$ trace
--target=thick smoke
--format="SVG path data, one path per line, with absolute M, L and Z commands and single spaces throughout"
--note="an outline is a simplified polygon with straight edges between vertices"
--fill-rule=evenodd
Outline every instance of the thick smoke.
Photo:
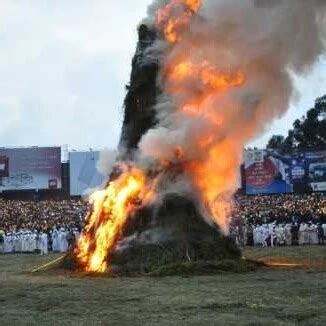
M 118 152 L 115 150 L 104 149 L 106 150 L 101 151 L 100 154 L 99 159 L 96 165 L 96 168 L 99 173 L 104 176 L 107 177 L 109 176 L 113 169 L 115 164 L 118 157 Z
M 157 229 L 154 222 L 152 228 L 140 234 L 134 235 L 119 242 L 123 230 L 132 214 L 141 207 L 158 203 L 168 192 L 178 192 L 195 200 L 208 222 L 218 224 L 224 232 L 228 230 L 232 196 L 238 184 L 239 166 L 242 160 L 244 146 L 263 131 L 275 119 L 282 116 L 287 109 L 294 93 L 291 77 L 293 73 L 304 74 L 324 51 L 325 9 L 324 1 L 308 0 L 167 0 L 155 2 L 149 7 L 147 23 L 157 30 L 158 39 L 144 55 L 149 61 L 160 60 L 160 71 L 157 83 L 161 93 L 155 105 L 157 125 L 143 136 L 139 145 L 139 150 L 125 156 L 123 151 L 119 152 L 115 161 L 108 159 L 114 155 L 102 153 L 98 168 L 104 174 L 110 173 L 111 179 L 104 190 L 92 194 L 93 208 L 88 217 L 85 231 L 79 239 L 75 253 L 80 264 L 87 271 L 105 271 L 111 254 L 116 248 L 121 249 L 138 241 L 142 243 L 154 243 L 169 235 L 168 230 Z M 171 236 L 175 236 L 173 226 Z
M 176 161 L 184 166 L 185 178 L 191 180 L 193 188 L 207 216 L 214 216 L 214 220 L 226 231 L 228 227 L 229 202 L 238 185 L 238 173 L 242 158 L 244 146 L 264 131 L 274 119 L 280 118 L 286 111 L 294 94 L 294 87 L 291 78 L 291 73 L 304 74 L 325 50 L 325 33 L 326 1 L 319 0 L 204 0 L 198 12 L 183 30 L 179 30 L 179 40 L 162 47 L 163 30 L 161 39 L 152 47 L 163 49 L 160 58 L 162 67 L 158 83 L 163 93 L 155 107 L 159 121 L 158 125 L 144 136 L 139 146 L 143 156 L 161 161 Z M 156 1 L 149 6 L 147 23 L 155 26 L 157 12 L 169 3 L 190 3 L 192 0 Z M 180 6 L 176 5 L 175 15 L 180 15 Z

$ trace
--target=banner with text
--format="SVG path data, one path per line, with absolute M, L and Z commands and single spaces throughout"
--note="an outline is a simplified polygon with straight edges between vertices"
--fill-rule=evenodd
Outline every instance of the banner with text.
M 310 152 L 303 152 L 288 154 L 281 154 L 277 151 L 273 150 L 247 150 L 245 154 L 245 168 L 246 190 L 246 194 L 261 194 L 301 192 L 320 191 L 326 191 L 326 151 Z
M 62 185 L 61 182 L 61 147 L 34 147 L 32 148 L 0 148 L 0 191 L 48 189 L 60 189 Z

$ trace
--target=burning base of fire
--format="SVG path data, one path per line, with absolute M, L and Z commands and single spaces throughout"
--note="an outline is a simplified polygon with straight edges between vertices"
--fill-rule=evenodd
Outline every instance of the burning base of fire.
M 241 259 L 241 252 L 230 238 L 223 235 L 216 227 L 212 227 L 207 224 L 199 213 L 192 201 L 179 195 L 170 194 L 164 199 L 158 208 L 146 207 L 139 210 L 128 222 L 124 227 L 120 239 L 111 255 L 107 257 L 106 266 L 108 266 L 106 272 L 110 275 L 122 275 L 139 274 L 160 275 L 183 274 L 201 274 L 223 271 L 237 272 L 251 270 L 254 265 Z M 68 255 L 61 266 L 78 271 L 85 271 L 85 266 L 72 254 Z

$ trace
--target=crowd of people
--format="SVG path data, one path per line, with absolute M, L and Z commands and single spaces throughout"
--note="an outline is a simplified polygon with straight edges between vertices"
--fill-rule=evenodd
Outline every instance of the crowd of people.
M 7 253 L 22 253 L 35 252 L 39 251 L 43 254 L 47 254 L 49 250 L 56 252 L 66 252 L 71 244 L 79 235 L 82 228 L 84 218 L 88 209 L 88 205 L 84 201 L 80 200 L 42 201 L 31 201 L 9 200 L 0 199 L 0 247 L 0 251 Z
M 55 227 L 69 229 L 67 228 L 75 227 L 79 228 L 82 226 L 83 220 L 88 208 L 86 203 L 81 200 L 69 200 L 53 201 L 49 200 L 45 201 L 31 201 L 9 200 L 0 199 L 0 228 L 6 232 L 15 232 L 19 230 L 35 230 L 39 231 L 43 230 L 48 231 Z
M 55 227 L 48 231 L 41 230 L 41 231 L 33 230 L 35 231 L 27 230 L 20 230 L 16 232 L 8 232 L 7 234 L 3 233 L 2 240 L 2 250 L 4 254 L 15 253 L 32 253 L 39 252 L 43 255 L 48 254 L 48 251 L 64 253 L 68 251 L 71 246 L 78 238 L 80 234 L 79 230 L 76 228 L 72 228 L 66 229 L 62 228 L 58 229 Z
M 315 223 L 326 223 L 326 194 L 322 193 L 313 193 L 311 194 L 283 194 L 259 196 L 236 196 L 235 201 L 234 218 L 244 220 L 251 224 L 261 224 L 273 222 L 275 221 L 285 223 L 299 222 L 306 223 L 312 222 Z
M 250 196 L 236 196 L 230 234 L 240 246 L 250 245 L 263 246 L 286 245 L 324 244 L 326 232 L 326 194 L 317 194 L 296 195 Z M 66 252 L 71 244 L 79 235 L 82 230 L 84 218 L 89 208 L 88 204 L 81 200 L 41 201 L 31 201 L 9 200 L 0 199 L 0 245 L 3 253 L 40 252 L 45 255 L 49 250 L 56 252 Z
M 235 205 L 231 227 L 231 234 L 237 243 L 241 246 L 249 245 L 262 246 L 272 246 L 318 244 L 324 244 L 326 232 L 326 195 L 322 193 L 314 193 L 312 194 L 298 195 L 292 194 L 261 196 L 237 196 L 235 199 Z
M 326 223 L 323 224 L 319 223 L 315 224 L 311 222 L 307 223 L 299 223 L 295 222 L 291 223 L 282 223 L 275 221 L 273 223 L 265 224 L 267 223 L 254 225 L 247 223 L 241 224 L 233 224 L 231 230 L 231 235 L 239 246 L 243 247 L 246 246 L 258 246 L 267 247 L 301 245 L 325 245 Z

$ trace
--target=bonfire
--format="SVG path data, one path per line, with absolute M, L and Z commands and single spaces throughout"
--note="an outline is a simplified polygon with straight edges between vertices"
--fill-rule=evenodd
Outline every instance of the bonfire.
M 284 113 L 289 106 L 293 88 L 288 67 L 299 70 L 313 62 L 318 54 L 317 47 L 315 52 L 297 51 L 302 45 L 301 38 L 290 38 L 282 31 L 298 23 L 296 17 L 305 7 L 305 2 L 297 5 L 293 14 L 286 20 L 271 24 L 271 29 L 263 29 L 264 21 L 270 19 L 270 7 L 275 7 L 275 18 L 287 8 L 284 2 L 268 5 L 256 1 L 245 1 L 241 4 L 198 0 L 171 0 L 167 1 L 156 1 L 150 6 L 148 16 L 139 27 L 139 40 L 133 62 L 130 83 L 125 101 L 125 113 L 118 156 L 112 175 L 105 189 L 91 195 L 92 210 L 87 214 L 84 231 L 74 249 L 73 255 L 79 268 L 89 272 L 103 272 L 111 269 L 116 265 L 148 269 L 150 265 L 224 259 L 239 259 L 240 253 L 228 236 L 232 212 L 232 197 L 239 184 L 239 170 L 245 145 L 263 131 L 267 124 Z M 310 10 L 305 18 L 310 25 L 316 25 L 315 12 Z M 318 37 L 307 29 L 304 40 Z M 279 47 L 287 40 L 288 46 Z

